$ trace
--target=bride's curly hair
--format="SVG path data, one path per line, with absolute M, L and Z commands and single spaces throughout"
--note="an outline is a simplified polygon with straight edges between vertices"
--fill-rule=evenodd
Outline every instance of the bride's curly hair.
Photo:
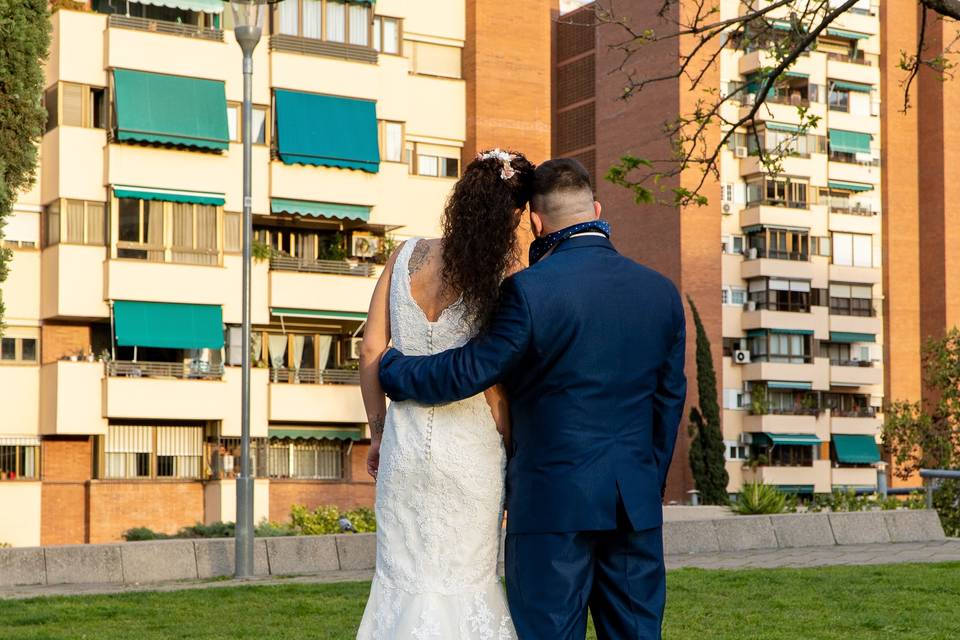
M 526 207 L 532 193 L 534 166 L 521 152 L 508 151 L 512 158 L 508 165 L 499 157 L 481 154 L 467 166 L 447 202 L 443 215 L 442 270 L 443 283 L 451 291 L 462 294 L 466 315 L 480 332 L 486 329 L 498 305 L 500 285 L 508 266 L 517 259 L 516 229 L 520 220 L 520 211 Z

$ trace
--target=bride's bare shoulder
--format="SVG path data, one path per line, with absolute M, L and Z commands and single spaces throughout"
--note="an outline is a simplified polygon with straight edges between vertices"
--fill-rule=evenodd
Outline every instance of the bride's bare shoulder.
M 434 238 L 418 240 L 411 253 L 408 265 L 408 271 L 412 275 L 435 262 L 440 258 L 442 249 L 442 240 Z

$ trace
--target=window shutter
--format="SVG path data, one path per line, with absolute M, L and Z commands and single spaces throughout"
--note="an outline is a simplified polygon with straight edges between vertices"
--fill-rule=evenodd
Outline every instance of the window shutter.
M 232 326 L 228 327 L 227 344 L 228 351 L 227 356 L 227 364 L 234 365 L 240 365 L 242 361 L 242 327 Z

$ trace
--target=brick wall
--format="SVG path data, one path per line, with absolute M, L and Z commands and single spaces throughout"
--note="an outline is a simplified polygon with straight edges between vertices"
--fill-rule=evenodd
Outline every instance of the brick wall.
M 88 437 L 45 437 L 42 442 L 41 534 L 41 545 L 62 544 L 76 544 L 88 542 L 87 504 L 86 485 L 92 474 L 92 440 Z
M 270 521 L 289 522 L 290 508 L 295 504 L 301 504 L 311 509 L 321 506 L 335 506 L 345 511 L 357 507 L 366 507 L 373 508 L 375 497 L 375 484 L 371 481 L 334 483 L 305 480 L 270 480 Z
M 80 351 L 87 352 L 91 345 L 91 331 L 89 326 L 45 323 L 41 329 L 41 360 L 43 364 L 58 361 L 64 356 L 72 355 Z
M 132 527 L 146 526 L 156 531 L 172 533 L 183 527 L 204 521 L 204 497 L 203 484 L 198 481 L 93 481 L 88 484 L 89 524 L 89 543 L 98 543 L 122 540 L 121 534 Z

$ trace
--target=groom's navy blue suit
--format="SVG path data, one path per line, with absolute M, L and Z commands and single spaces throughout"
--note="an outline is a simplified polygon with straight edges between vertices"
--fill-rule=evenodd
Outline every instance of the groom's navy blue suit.
M 463 347 L 427 357 L 406 357 L 391 349 L 383 357 L 380 373 L 382 386 L 392 399 L 440 404 L 470 397 L 499 382 L 505 386 L 512 416 L 512 447 L 507 478 L 508 531 L 506 549 L 508 599 L 521 640 L 561 640 L 584 637 L 587 604 L 591 609 L 600 638 L 659 638 L 665 594 L 661 531 L 663 490 L 685 399 L 686 383 L 684 373 L 685 329 L 683 305 L 675 287 L 667 278 L 620 255 L 605 237 L 582 235 L 563 241 L 548 257 L 503 282 L 500 307 L 488 330 Z

